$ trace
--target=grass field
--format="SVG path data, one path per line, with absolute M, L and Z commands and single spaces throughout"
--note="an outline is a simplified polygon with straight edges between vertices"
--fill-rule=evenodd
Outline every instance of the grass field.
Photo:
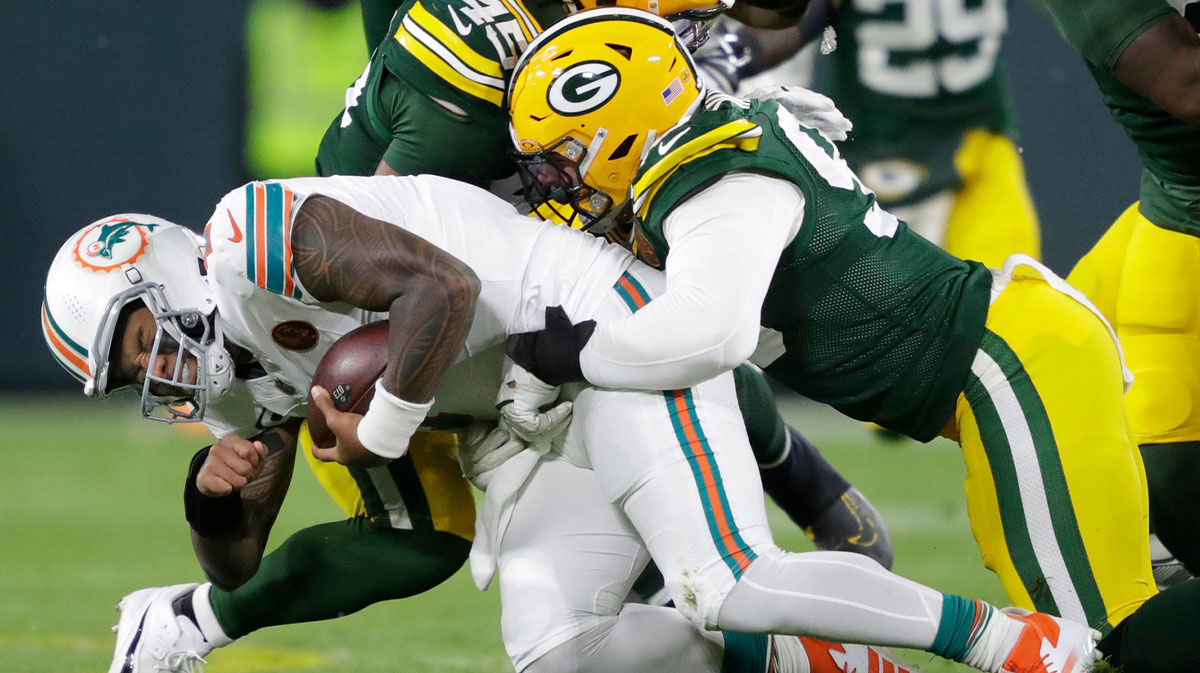
M 205 436 L 136 419 L 136 407 L 127 403 L 94 403 L 74 397 L 0 397 L 0 637 L 0 673 L 75 673 L 106 670 L 111 660 L 113 605 L 120 596 L 138 587 L 201 580 L 192 556 L 180 494 L 188 459 L 205 441 Z M 497 592 L 476 592 L 465 568 L 450 581 L 421 597 L 379 605 L 337 621 L 274 628 L 258 632 L 211 656 L 207 673 L 277 673 L 301 671 L 372 673 L 385 671 L 502 673 L 511 670 L 500 641 Z M 940 440 L 930 445 L 880 443 L 864 428 L 820 407 L 787 401 L 785 415 L 822 447 L 824 453 L 882 510 L 896 543 L 896 571 L 938 588 L 1005 603 L 997 580 L 983 568 L 968 528 L 961 482 L 964 468 L 956 445 Z M 276 545 L 294 530 L 341 516 L 301 463 L 271 541 Z M 801 533 L 774 509 L 771 520 L 781 547 L 796 550 L 811 548 Z M 908 659 L 928 671 L 966 671 L 923 653 L 909 653 Z

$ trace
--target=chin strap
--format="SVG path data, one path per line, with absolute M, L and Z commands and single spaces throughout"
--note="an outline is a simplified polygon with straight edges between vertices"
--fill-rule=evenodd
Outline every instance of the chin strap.
M 235 367 L 231 357 L 224 345 L 223 330 L 215 310 L 209 318 L 212 324 L 213 339 L 205 348 L 205 369 L 207 388 L 207 397 L 209 402 L 216 400 L 225 394 L 233 384 Z

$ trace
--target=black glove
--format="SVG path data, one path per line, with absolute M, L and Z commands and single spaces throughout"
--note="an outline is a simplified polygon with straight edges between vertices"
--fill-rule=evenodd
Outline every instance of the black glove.
M 555 386 L 571 382 L 584 380 L 579 361 L 579 354 L 593 334 L 596 324 L 592 319 L 574 325 L 561 306 L 553 306 L 545 308 L 545 328 L 540 331 L 523 333 L 509 336 L 506 341 L 506 353 L 516 363 L 546 383 Z

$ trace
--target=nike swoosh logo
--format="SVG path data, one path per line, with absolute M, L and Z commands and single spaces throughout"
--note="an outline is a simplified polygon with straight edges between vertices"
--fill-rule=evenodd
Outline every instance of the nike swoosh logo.
M 135 652 L 142 636 L 144 625 L 149 609 L 148 604 L 145 610 L 144 610 L 136 632 L 126 651 L 125 662 L 120 673 L 133 673 L 136 662 Z
M 452 19 L 456 30 L 460 36 L 465 36 L 469 35 L 471 31 L 471 27 L 464 24 L 453 7 L 446 7 Z
M 228 240 L 231 242 L 236 243 L 241 242 L 243 238 L 242 233 L 237 224 L 231 212 L 227 208 L 227 214 L 234 233 Z
M 683 127 L 675 136 L 668 140 L 660 141 L 657 147 L 657 151 L 660 156 L 663 156 L 669 152 L 679 139 L 685 135 L 689 129 L 688 127 Z

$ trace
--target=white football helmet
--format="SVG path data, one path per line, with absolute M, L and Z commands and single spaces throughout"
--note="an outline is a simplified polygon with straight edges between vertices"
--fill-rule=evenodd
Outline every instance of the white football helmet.
M 153 362 L 159 354 L 182 350 L 169 379 L 148 372 L 141 391 L 143 417 L 170 422 L 202 420 L 207 404 L 225 392 L 233 382 L 233 363 L 225 350 L 213 296 L 206 277 L 203 239 L 182 226 L 145 214 L 119 214 L 94 222 L 72 235 L 56 254 L 47 276 L 41 319 L 44 337 L 57 362 L 84 385 L 84 393 L 102 399 L 113 393 L 109 380 L 111 351 L 121 310 L 133 301 L 140 301 L 152 312 L 157 326 L 149 361 Z M 150 390 L 156 382 L 181 391 L 180 395 L 160 396 Z M 191 383 L 190 363 L 183 352 L 195 357 L 195 378 Z

